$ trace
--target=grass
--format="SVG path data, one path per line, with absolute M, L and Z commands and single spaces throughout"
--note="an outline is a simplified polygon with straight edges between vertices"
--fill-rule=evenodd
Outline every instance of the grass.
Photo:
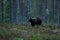
M 56 26 L 52 25 L 42 25 L 44 26 L 40 25 L 39 24 L 38 28 L 35 28 L 38 26 L 32 27 L 30 26 L 32 25 L 20 25 L 8 24 L 0 24 L 0 40 L 60 40 L 60 33 L 58 32 L 59 33 L 55 32 L 49 30 L 56 30 L 53 28 Z M 57 27 L 57 29 L 60 29 L 60 27 Z M 51 28 L 52 28 L 53 29 L 51 29 Z

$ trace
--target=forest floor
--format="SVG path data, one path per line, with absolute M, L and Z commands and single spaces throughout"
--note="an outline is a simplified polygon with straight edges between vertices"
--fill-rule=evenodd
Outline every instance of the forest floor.
M 14 25 L 10 24 L 0 24 L 0 40 L 60 40 L 60 28 L 53 25 L 43 25 L 45 26 L 39 25 L 37 29 L 37 26 L 32 27 L 31 25 L 22 25 L 24 26 L 20 25 L 16 25 L 12 24 Z

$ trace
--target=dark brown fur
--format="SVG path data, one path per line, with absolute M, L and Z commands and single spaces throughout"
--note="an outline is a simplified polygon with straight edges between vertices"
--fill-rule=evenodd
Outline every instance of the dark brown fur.
M 37 17 L 38 18 L 31 18 L 28 20 L 31 24 L 33 26 L 37 25 L 41 25 L 42 24 L 42 20 L 41 19 Z

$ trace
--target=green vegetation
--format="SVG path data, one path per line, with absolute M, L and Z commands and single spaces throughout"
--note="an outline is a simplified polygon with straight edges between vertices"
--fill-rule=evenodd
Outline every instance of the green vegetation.
M 9 5 L 8 0 L 5 0 L 4 3 L 4 11 L 3 18 L 4 16 L 3 21 L 5 23 L 9 23 Z
M 36 26 L 34 27 L 29 26 L 31 25 L 26 25 L 24 26 L 20 25 L 8 24 L 0 24 L 0 39 L 3 40 L 60 40 L 60 33 L 58 32 L 59 33 L 55 32 L 51 32 L 50 30 L 51 30 L 49 26 L 48 24 L 48 26 L 46 25 L 43 27 L 42 25 L 38 27 L 40 28 L 36 28 Z M 57 27 L 57 29 L 58 29 L 58 28 Z M 53 28 L 53 30 L 54 30 L 54 29 Z

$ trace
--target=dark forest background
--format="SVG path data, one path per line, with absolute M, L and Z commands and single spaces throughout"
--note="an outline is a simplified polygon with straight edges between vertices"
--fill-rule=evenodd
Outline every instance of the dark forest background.
M 60 0 L 0 0 L 0 23 L 4 23 L 15 24 L 26 24 L 29 17 L 40 17 L 43 21 L 43 23 L 49 23 L 56 24 L 60 24 Z
M 0 0 L 0 40 L 60 40 L 60 0 Z M 36 25 L 32 27 L 29 23 L 28 21 L 29 17 L 40 17 L 42 19 L 42 23 L 44 23 L 40 25 Z

